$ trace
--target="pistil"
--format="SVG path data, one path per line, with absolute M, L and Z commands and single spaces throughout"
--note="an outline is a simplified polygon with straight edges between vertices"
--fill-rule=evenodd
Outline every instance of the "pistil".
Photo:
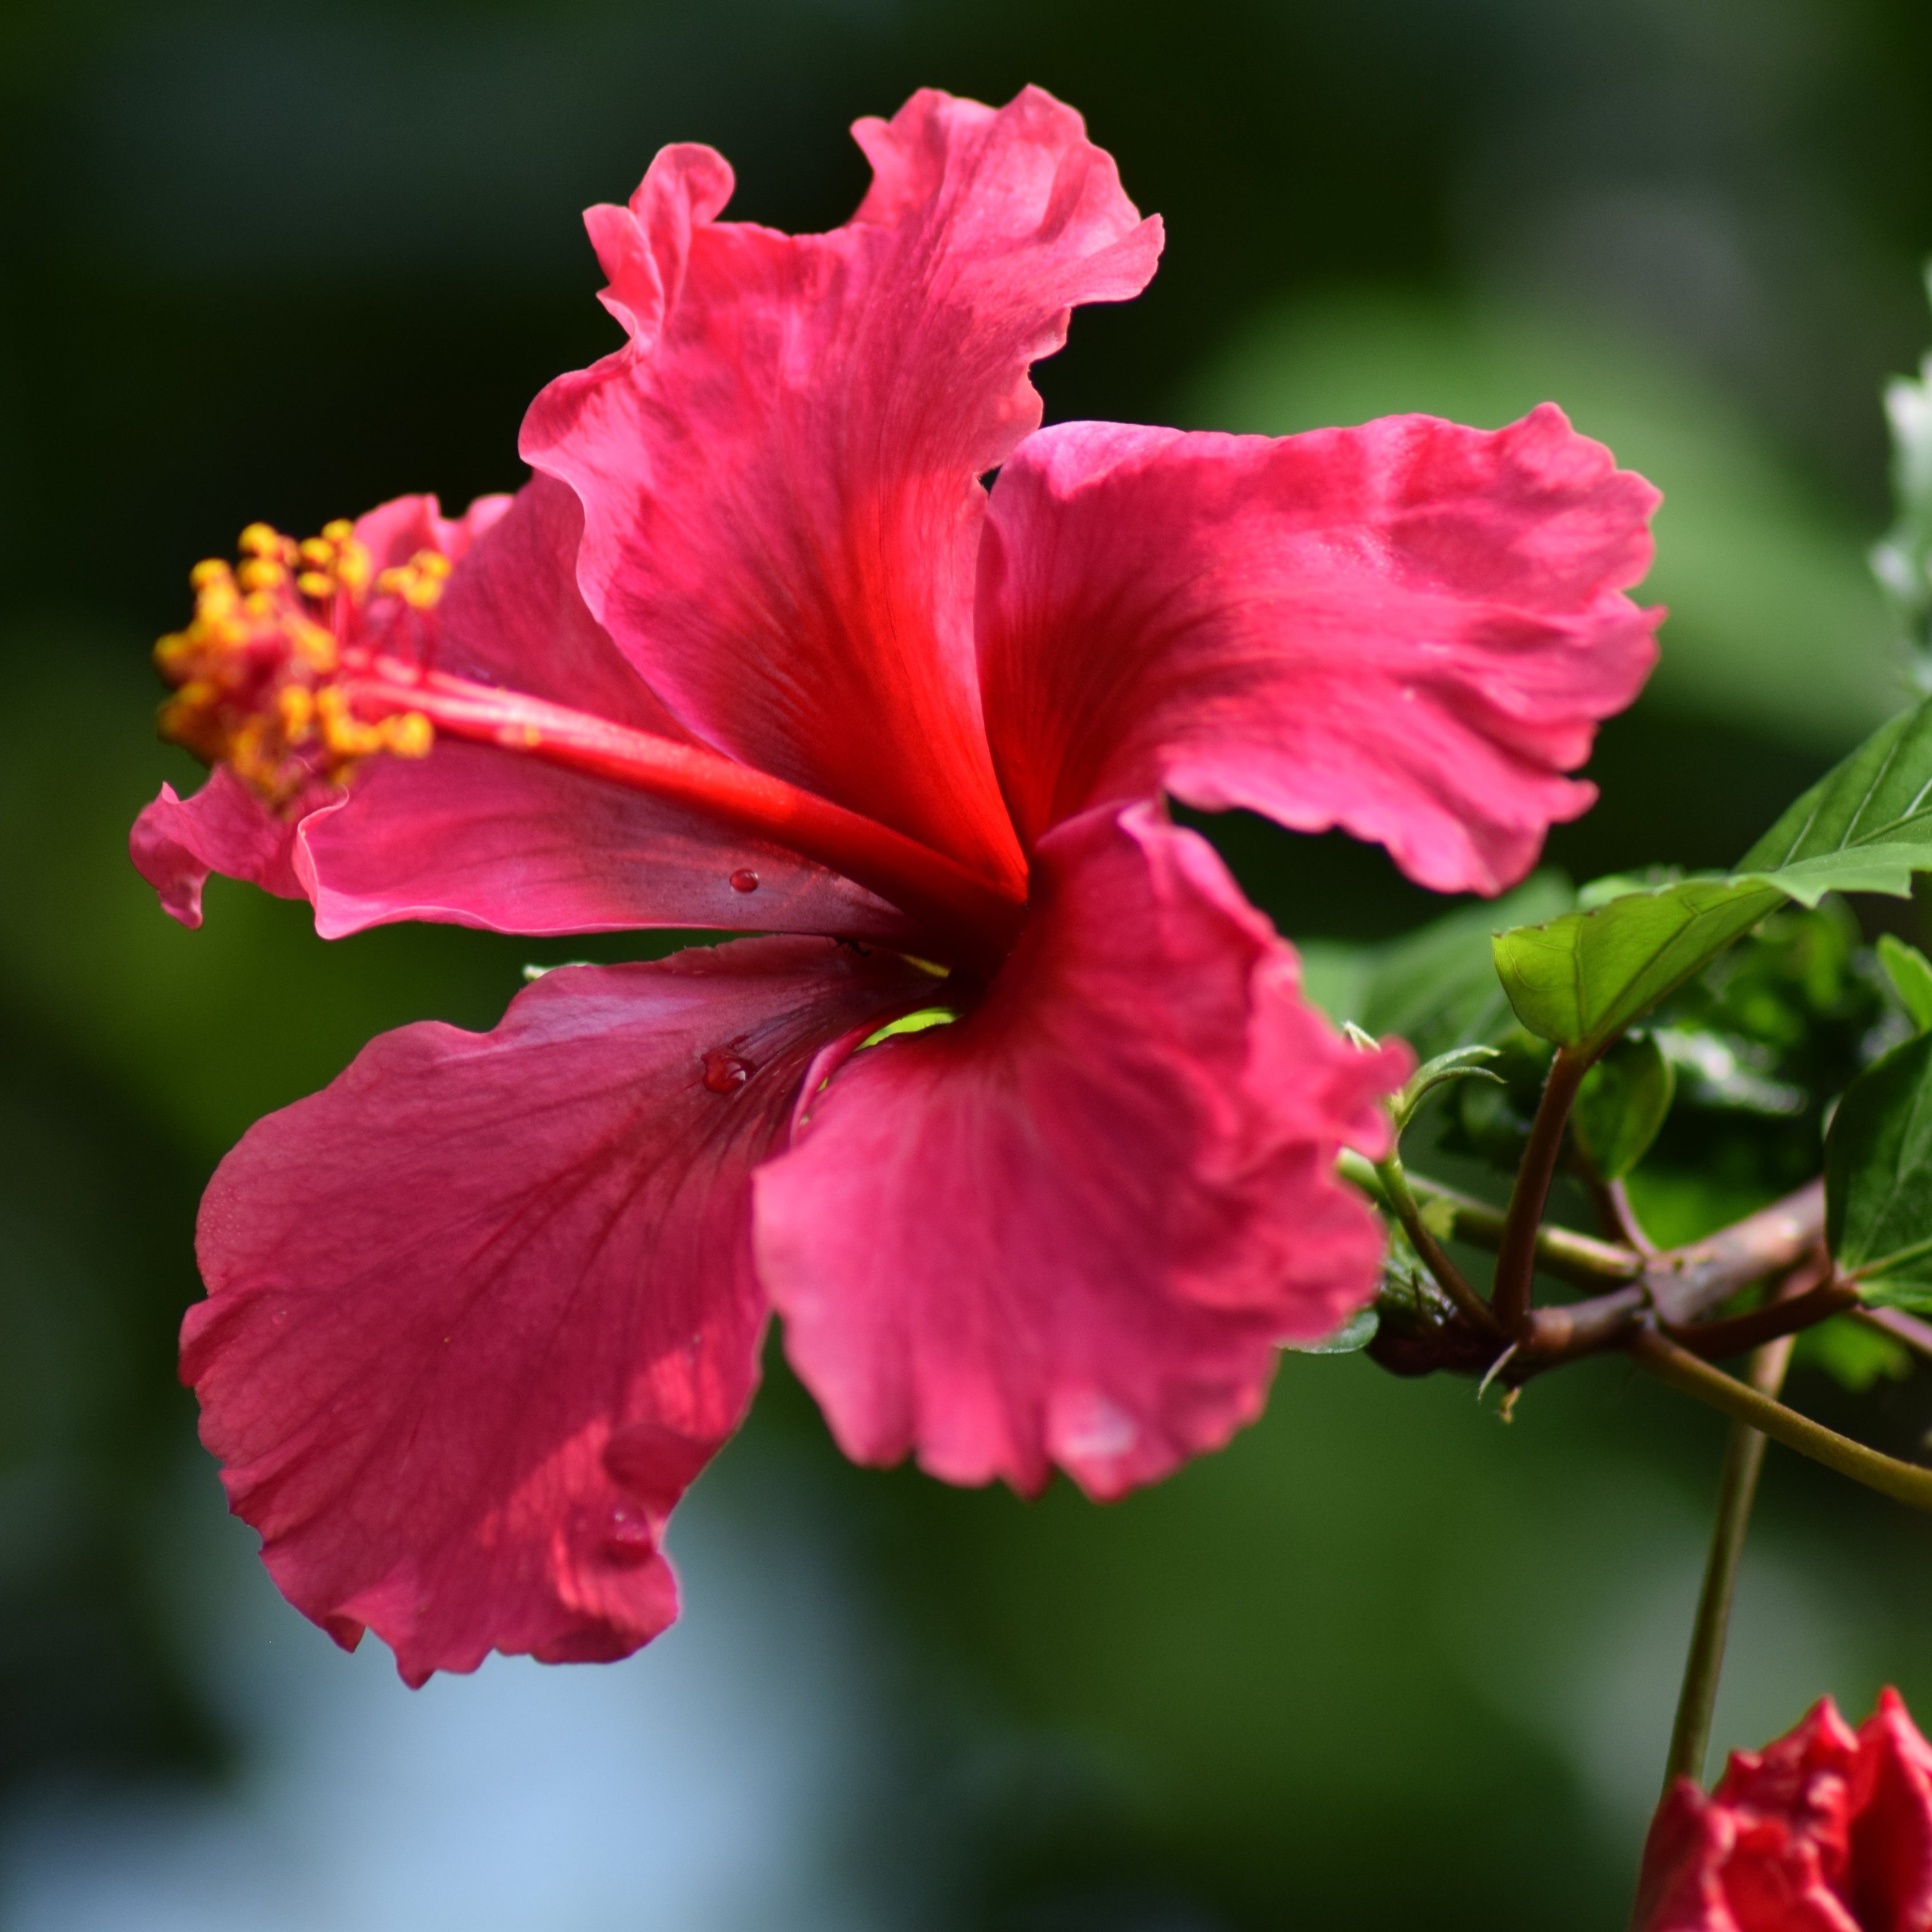
M 986 967 L 998 963 L 1018 932 L 1024 902 L 935 849 L 820 796 L 704 748 L 657 736 L 546 700 L 418 668 L 391 657 L 370 656 L 364 666 L 346 660 L 338 686 L 357 717 L 373 723 L 420 715 L 439 732 L 597 777 L 674 803 L 700 810 L 724 824 L 828 867 L 899 908 L 934 936 L 952 959 Z

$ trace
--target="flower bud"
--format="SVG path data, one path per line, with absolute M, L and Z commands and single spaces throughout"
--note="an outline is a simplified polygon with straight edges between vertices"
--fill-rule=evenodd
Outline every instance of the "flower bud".
M 1760 1751 L 1735 1752 L 1717 1789 L 1708 1796 L 1689 1779 L 1680 1779 L 1665 1796 L 1648 1833 L 1633 1924 L 1636 1932 L 1932 1932 L 1932 1753 L 1894 1690 L 1886 1689 L 1871 1718 L 1856 1732 L 1844 1724 L 1830 1698 L 1822 1699 L 1792 1732 Z

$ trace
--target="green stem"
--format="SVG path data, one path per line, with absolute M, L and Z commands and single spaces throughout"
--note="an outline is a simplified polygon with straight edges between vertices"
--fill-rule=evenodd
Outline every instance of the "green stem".
M 1756 1428 L 1734 1419 L 1728 1432 L 1712 1541 L 1685 1666 L 1664 1778 L 1666 1794 L 1680 1777 L 1702 1782 L 1739 1563 L 1763 1460 L 1767 1437 Z M 1754 1354 L 1748 1371 L 1750 1384 L 1768 1400 L 1776 1397 L 1793 1345 L 1787 1336 L 1767 1344 Z
M 1392 1154 L 1373 1169 L 1381 1192 L 1421 1259 L 1462 1315 L 1484 1331 L 1495 1333 L 1495 1322 L 1488 1305 L 1467 1282 L 1427 1225 L 1411 1190 L 1399 1154 Z
M 1635 1328 L 1628 1345 L 1632 1359 L 1658 1379 L 1838 1472 L 1913 1508 L 1932 1512 L 1932 1470 L 1885 1455 L 1838 1434 L 1708 1364 L 1694 1354 L 1672 1342 L 1649 1325 Z

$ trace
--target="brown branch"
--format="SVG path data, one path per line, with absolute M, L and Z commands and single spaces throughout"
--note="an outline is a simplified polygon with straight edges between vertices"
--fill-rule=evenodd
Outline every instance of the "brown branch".
M 1552 1061 L 1504 1216 L 1491 1298 L 1496 1319 L 1504 1334 L 1514 1335 L 1524 1328 L 1531 1310 L 1536 1256 L 1536 1239 L 1559 1157 L 1570 1108 L 1589 1062 L 1588 1058 L 1567 1048 L 1560 1049 Z
M 1600 1283 L 1610 1267 L 1618 1269 L 1622 1286 L 1568 1304 L 1546 1304 L 1529 1311 L 1517 1337 L 1520 1345 L 1502 1378 L 1510 1385 L 1624 1341 L 1634 1322 L 1654 1308 L 1669 1330 L 1702 1348 L 1724 1340 L 1699 1328 L 1695 1318 L 1754 1282 L 1792 1270 L 1816 1250 L 1822 1232 L 1822 1184 L 1816 1183 L 1703 1240 L 1644 1259 L 1624 1250 L 1563 1230 L 1543 1230 L 1573 1245 L 1566 1252 L 1589 1265 L 1588 1280 Z M 1492 1333 L 1459 1318 L 1437 1327 L 1391 1325 L 1370 1350 L 1372 1358 L 1394 1372 L 1414 1376 L 1436 1372 L 1480 1375 L 1495 1358 Z M 1456 1208 L 1456 1234 L 1476 1236 L 1502 1218 L 1484 1203 L 1468 1204 L 1488 1220 L 1466 1226 L 1462 1200 L 1432 1183 L 1414 1183 L 1436 1199 L 1450 1198 Z M 1817 1304 L 1807 1304 L 1799 1318 L 1823 1318 Z M 1546 1273 L 1556 1271 L 1538 1251 Z M 1766 1326 L 1792 1319 L 1787 1312 Z
M 1508 1378 L 1516 1382 L 1621 1342 L 1631 1323 L 1648 1307 L 1648 1297 L 1641 1285 L 1634 1284 L 1621 1289 L 1570 1304 L 1544 1305 L 1530 1311 L 1519 1357 L 1522 1373 Z
M 1768 1342 L 1792 1334 L 1856 1306 L 1858 1292 L 1852 1285 L 1829 1278 L 1800 1293 L 1781 1297 L 1758 1308 L 1727 1319 L 1680 1326 L 1667 1323 L 1659 1324 L 1671 1339 L 1708 1360 L 1717 1360 L 1745 1352 Z
M 1606 1234 L 1611 1240 L 1648 1257 L 1659 1252 L 1646 1233 L 1630 1202 L 1624 1182 L 1622 1179 L 1606 1182 L 1588 1180 L 1587 1185 Z
M 1663 1321 L 1672 1328 L 1684 1327 L 1744 1286 L 1795 1266 L 1823 1238 L 1824 1194 L 1822 1178 L 1702 1241 L 1658 1255 L 1648 1262 L 1642 1276 Z

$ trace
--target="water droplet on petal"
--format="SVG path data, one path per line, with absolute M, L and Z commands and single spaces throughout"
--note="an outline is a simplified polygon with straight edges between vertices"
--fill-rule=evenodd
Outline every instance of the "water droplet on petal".
M 612 1508 L 603 1540 L 602 1552 L 607 1560 L 620 1567 L 635 1568 L 648 1562 L 656 1554 L 656 1538 L 643 1516 L 619 1505 Z
M 759 874 L 751 868 L 740 868 L 730 874 L 728 882 L 733 890 L 741 893 L 748 894 L 757 891 L 760 884 Z
M 1055 1447 L 1057 1454 L 1083 1459 L 1111 1459 L 1124 1456 L 1135 1447 L 1141 1433 L 1135 1418 L 1097 1391 L 1068 1395 L 1055 1405 Z
M 739 1055 L 721 1050 L 713 1050 L 704 1055 L 703 1082 L 706 1088 L 716 1094 L 728 1094 L 742 1087 L 754 1070 L 753 1064 Z

